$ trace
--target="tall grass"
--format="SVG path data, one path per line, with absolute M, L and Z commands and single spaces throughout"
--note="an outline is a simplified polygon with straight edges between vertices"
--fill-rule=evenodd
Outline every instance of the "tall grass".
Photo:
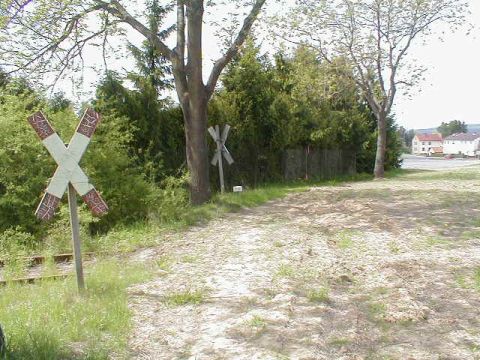
M 127 335 L 130 328 L 130 314 L 127 304 L 126 288 L 133 283 L 144 281 L 149 277 L 150 271 L 146 266 L 123 264 L 115 260 L 105 260 L 88 269 L 86 294 L 79 295 L 73 277 L 62 281 L 45 281 L 31 285 L 12 284 L 0 289 L 0 322 L 7 338 L 6 359 L 34 359 L 38 360 L 61 359 L 107 359 L 112 353 L 122 357 L 125 349 Z

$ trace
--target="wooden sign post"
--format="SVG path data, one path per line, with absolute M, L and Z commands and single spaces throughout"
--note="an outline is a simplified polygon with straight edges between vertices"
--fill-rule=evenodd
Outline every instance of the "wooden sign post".
M 81 292 L 85 287 L 84 283 L 78 215 L 77 213 L 76 192 L 80 195 L 95 215 L 100 216 L 108 212 L 108 207 L 98 192 L 90 182 L 88 178 L 80 167 L 79 163 L 91 139 L 100 120 L 100 115 L 91 109 L 87 109 L 82 118 L 69 144 L 66 146 L 42 113 L 38 112 L 32 115 L 28 120 L 47 149 L 58 165 L 57 169 L 54 174 L 36 211 L 37 218 L 44 221 L 51 220 L 68 186 L 68 195 L 74 254 L 78 287 Z
M 211 163 L 216 166 L 218 162 L 220 182 L 221 193 L 224 193 L 225 189 L 224 181 L 223 164 L 223 158 L 231 165 L 234 161 L 231 155 L 225 145 L 228 135 L 230 129 L 230 125 L 225 125 L 225 127 L 220 135 L 220 128 L 216 124 L 215 129 L 212 127 L 208 128 L 208 131 L 216 143 L 217 147 L 216 151 Z

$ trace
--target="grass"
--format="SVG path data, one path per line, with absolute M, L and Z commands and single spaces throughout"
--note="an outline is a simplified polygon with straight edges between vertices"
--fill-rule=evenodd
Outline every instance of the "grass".
M 369 317 L 371 321 L 378 322 L 382 322 L 385 316 L 386 312 L 386 306 L 384 303 L 378 302 L 370 302 L 368 305 L 368 317 Z
M 330 302 L 329 291 L 329 289 L 325 287 L 321 287 L 323 288 L 312 290 L 311 290 L 307 293 L 307 297 L 310 302 L 319 303 L 326 303 Z
M 192 305 L 199 305 L 205 301 L 205 291 L 201 290 L 192 291 L 188 290 L 186 291 L 174 293 L 167 295 L 162 299 L 164 303 L 169 306 L 182 306 L 191 304 Z
M 432 247 L 445 245 L 450 244 L 450 241 L 447 239 L 443 237 L 439 236 L 427 236 L 425 240 L 425 242 L 426 246 L 431 248 Z
M 337 233 L 336 238 L 336 243 L 337 247 L 344 250 L 353 247 L 354 245 L 353 237 L 354 233 L 348 230 L 344 230 Z
M 478 291 L 480 292 L 480 267 L 479 267 L 475 269 L 473 275 L 473 288 Z
M 342 347 L 350 344 L 351 342 L 352 341 L 346 338 L 335 337 L 327 343 L 330 345 L 336 347 Z
M 276 274 L 278 277 L 285 278 L 290 278 L 294 276 L 295 274 L 295 270 L 293 267 L 293 266 L 286 264 L 281 264 Z
M 85 294 L 79 296 L 74 277 L 61 281 L 45 281 L 31 285 L 12 284 L 0 289 L 0 318 L 7 340 L 6 358 L 11 359 L 86 359 L 107 359 L 112 354 L 122 355 L 126 345 L 126 340 L 130 327 L 130 312 L 127 306 L 127 296 L 126 289 L 129 285 L 144 281 L 150 276 L 150 270 L 144 265 L 127 265 L 115 260 L 104 260 L 89 269 L 86 279 L 88 289 Z
M 257 330 L 257 331 L 260 330 L 264 329 L 266 326 L 266 322 L 264 318 L 258 315 L 254 315 L 251 319 L 247 321 L 247 325 Z

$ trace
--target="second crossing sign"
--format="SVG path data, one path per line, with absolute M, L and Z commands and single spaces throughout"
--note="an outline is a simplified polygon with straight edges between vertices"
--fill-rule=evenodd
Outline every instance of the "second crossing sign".
M 220 181 L 221 192 L 224 193 L 225 189 L 224 181 L 223 164 L 223 159 L 224 157 L 230 166 L 234 161 L 231 155 L 225 145 L 230 129 L 230 125 L 225 125 L 223 130 L 220 134 L 220 129 L 217 124 L 214 129 L 213 127 L 208 128 L 208 131 L 216 143 L 217 147 L 216 151 L 211 163 L 215 166 L 218 164 Z

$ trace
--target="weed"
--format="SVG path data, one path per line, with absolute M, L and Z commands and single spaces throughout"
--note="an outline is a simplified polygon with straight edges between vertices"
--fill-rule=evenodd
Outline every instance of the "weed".
M 319 303 L 326 303 L 330 302 L 329 291 L 330 290 L 326 287 L 322 287 L 322 288 L 314 290 L 311 290 L 307 292 L 307 297 L 310 302 Z
M 473 281 L 473 285 L 476 290 L 480 291 L 480 267 L 474 270 Z
M 258 315 L 254 315 L 251 319 L 247 321 L 247 325 L 251 327 L 257 329 L 255 330 L 263 329 L 266 327 L 266 323 L 265 319 Z
M 165 296 L 163 300 L 164 303 L 169 306 L 182 306 L 190 304 L 195 305 L 199 305 L 205 301 L 205 295 L 204 291 L 200 290 L 192 291 L 188 290 L 181 292 L 173 293 Z
M 396 254 L 398 254 L 400 251 L 400 249 L 396 241 L 391 241 L 388 243 L 388 247 L 391 253 Z
M 336 238 L 336 245 L 341 249 L 347 249 L 353 247 L 354 243 L 353 239 L 353 235 L 352 231 L 346 230 L 344 230 L 337 233 Z
M 384 303 L 376 302 L 370 302 L 368 305 L 368 313 L 369 317 L 371 320 L 376 322 L 381 321 L 384 319 L 386 312 L 386 306 Z
M 426 246 L 428 247 L 432 247 L 444 245 L 448 244 L 451 242 L 447 239 L 439 236 L 428 236 L 425 241 Z
M 351 341 L 350 340 L 346 338 L 335 337 L 327 343 L 330 345 L 336 347 L 342 347 L 347 345 L 351 343 Z
M 194 255 L 186 255 L 182 257 L 181 260 L 182 263 L 194 263 L 198 261 L 199 257 L 200 256 Z
M 276 274 L 278 277 L 289 278 L 293 277 L 295 273 L 295 269 L 290 265 L 285 264 L 281 264 Z

